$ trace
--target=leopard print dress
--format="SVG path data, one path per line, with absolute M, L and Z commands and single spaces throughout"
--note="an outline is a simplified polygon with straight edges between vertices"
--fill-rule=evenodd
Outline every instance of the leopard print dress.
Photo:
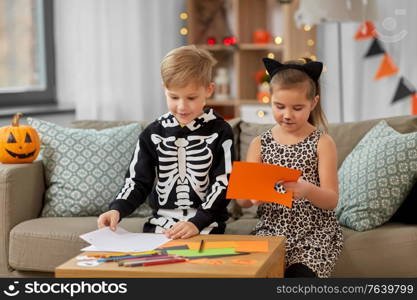
M 318 277 L 329 277 L 343 246 L 343 234 L 333 211 L 326 210 L 315 207 L 305 198 L 293 200 L 292 209 L 277 203 L 262 203 L 257 210 L 260 217 L 254 231 L 256 235 L 261 235 L 265 236 L 278 235 L 286 236 L 286 268 L 295 263 L 302 263 L 314 271 Z M 263 163 L 277 165 L 302 170 L 302 178 L 307 181 L 319 186 L 317 146 L 320 136 L 324 133 L 320 130 L 316 129 L 307 137 L 299 143 L 291 145 L 280 144 L 273 138 L 271 129 L 261 135 L 261 157 Z M 275 190 L 280 191 L 277 185 Z

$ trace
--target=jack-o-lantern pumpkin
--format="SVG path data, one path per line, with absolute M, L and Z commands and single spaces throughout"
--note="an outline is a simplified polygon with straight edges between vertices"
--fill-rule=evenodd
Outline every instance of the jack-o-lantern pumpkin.
M 35 129 L 27 125 L 19 125 L 19 120 L 22 116 L 22 113 L 18 113 L 14 115 L 11 126 L 5 126 L 0 128 L 0 162 L 5 163 L 29 163 L 36 159 L 40 150 L 40 142 L 39 137 Z

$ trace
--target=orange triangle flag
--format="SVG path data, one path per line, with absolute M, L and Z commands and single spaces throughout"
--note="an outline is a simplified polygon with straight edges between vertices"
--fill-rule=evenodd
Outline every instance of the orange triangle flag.
M 293 195 L 292 191 L 287 191 L 284 193 L 280 193 L 275 190 L 275 184 L 279 181 L 297 181 L 302 172 L 294 169 L 274 165 L 259 163 L 234 161 L 227 190 L 226 198 L 248 199 L 266 202 L 275 202 L 292 208 L 292 199 Z
M 417 115 L 417 93 L 414 93 L 412 96 L 412 113 L 413 115 Z
M 366 21 L 362 23 L 361 23 L 355 35 L 355 40 L 361 40 L 375 37 L 377 36 L 377 32 L 374 25 L 371 21 Z
M 390 56 L 386 53 L 383 58 L 382 62 L 374 78 L 376 80 L 377 80 L 384 77 L 392 75 L 398 72 L 398 69 L 392 60 Z

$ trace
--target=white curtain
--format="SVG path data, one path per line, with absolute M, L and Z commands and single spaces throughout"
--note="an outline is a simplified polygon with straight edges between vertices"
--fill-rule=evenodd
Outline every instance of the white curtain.
M 161 84 L 159 63 L 163 56 L 170 50 L 184 43 L 184 39 L 178 32 L 184 22 L 178 16 L 185 8 L 183 0 L 78 0 L 55 0 L 55 32 L 57 79 L 57 91 L 59 102 L 64 104 L 71 103 L 75 104 L 77 119 L 120 120 L 152 120 L 167 110 Z
M 379 17 L 373 21 L 379 34 L 379 40 L 382 46 L 398 68 L 400 73 L 377 80 L 373 80 L 382 60 L 382 54 L 366 58 L 364 57 L 372 43 L 372 39 L 355 41 L 354 36 L 359 27 L 360 22 L 323 23 L 318 26 L 318 58 L 324 62 L 328 71 L 322 75 L 322 103 L 327 116 L 330 122 L 346 122 L 400 115 L 407 115 L 411 113 L 411 97 L 405 98 L 401 101 L 391 104 L 400 77 L 403 76 L 417 88 L 417 36 L 415 32 L 417 25 L 417 1 L 411 0 L 379 0 L 374 3 L 373 14 Z M 339 0 L 341 8 L 346 7 L 346 1 Z

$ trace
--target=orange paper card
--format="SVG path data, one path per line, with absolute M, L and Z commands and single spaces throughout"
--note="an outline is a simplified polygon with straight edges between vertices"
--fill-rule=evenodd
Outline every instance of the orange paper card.
M 292 208 L 292 191 L 288 191 L 283 194 L 278 192 L 273 188 L 278 181 L 297 181 L 302 172 L 294 169 L 278 166 L 268 164 L 248 162 L 240 162 L 236 161 L 233 164 L 227 191 L 226 198 L 249 199 L 265 202 L 275 202 Z
M 205 245 L 205 249 L 233 248 L 235 248 L 235 252 L 268 252 L 269 246 L 268 241 L 206 241 Z M 173 247 L 178 246 L 182 246 L 186 245 L 189 249 L 194 250 L 198 250 L 201 242 L 186 242 L 179 240 L 172 240 L 159 247 L 162 248 Z

